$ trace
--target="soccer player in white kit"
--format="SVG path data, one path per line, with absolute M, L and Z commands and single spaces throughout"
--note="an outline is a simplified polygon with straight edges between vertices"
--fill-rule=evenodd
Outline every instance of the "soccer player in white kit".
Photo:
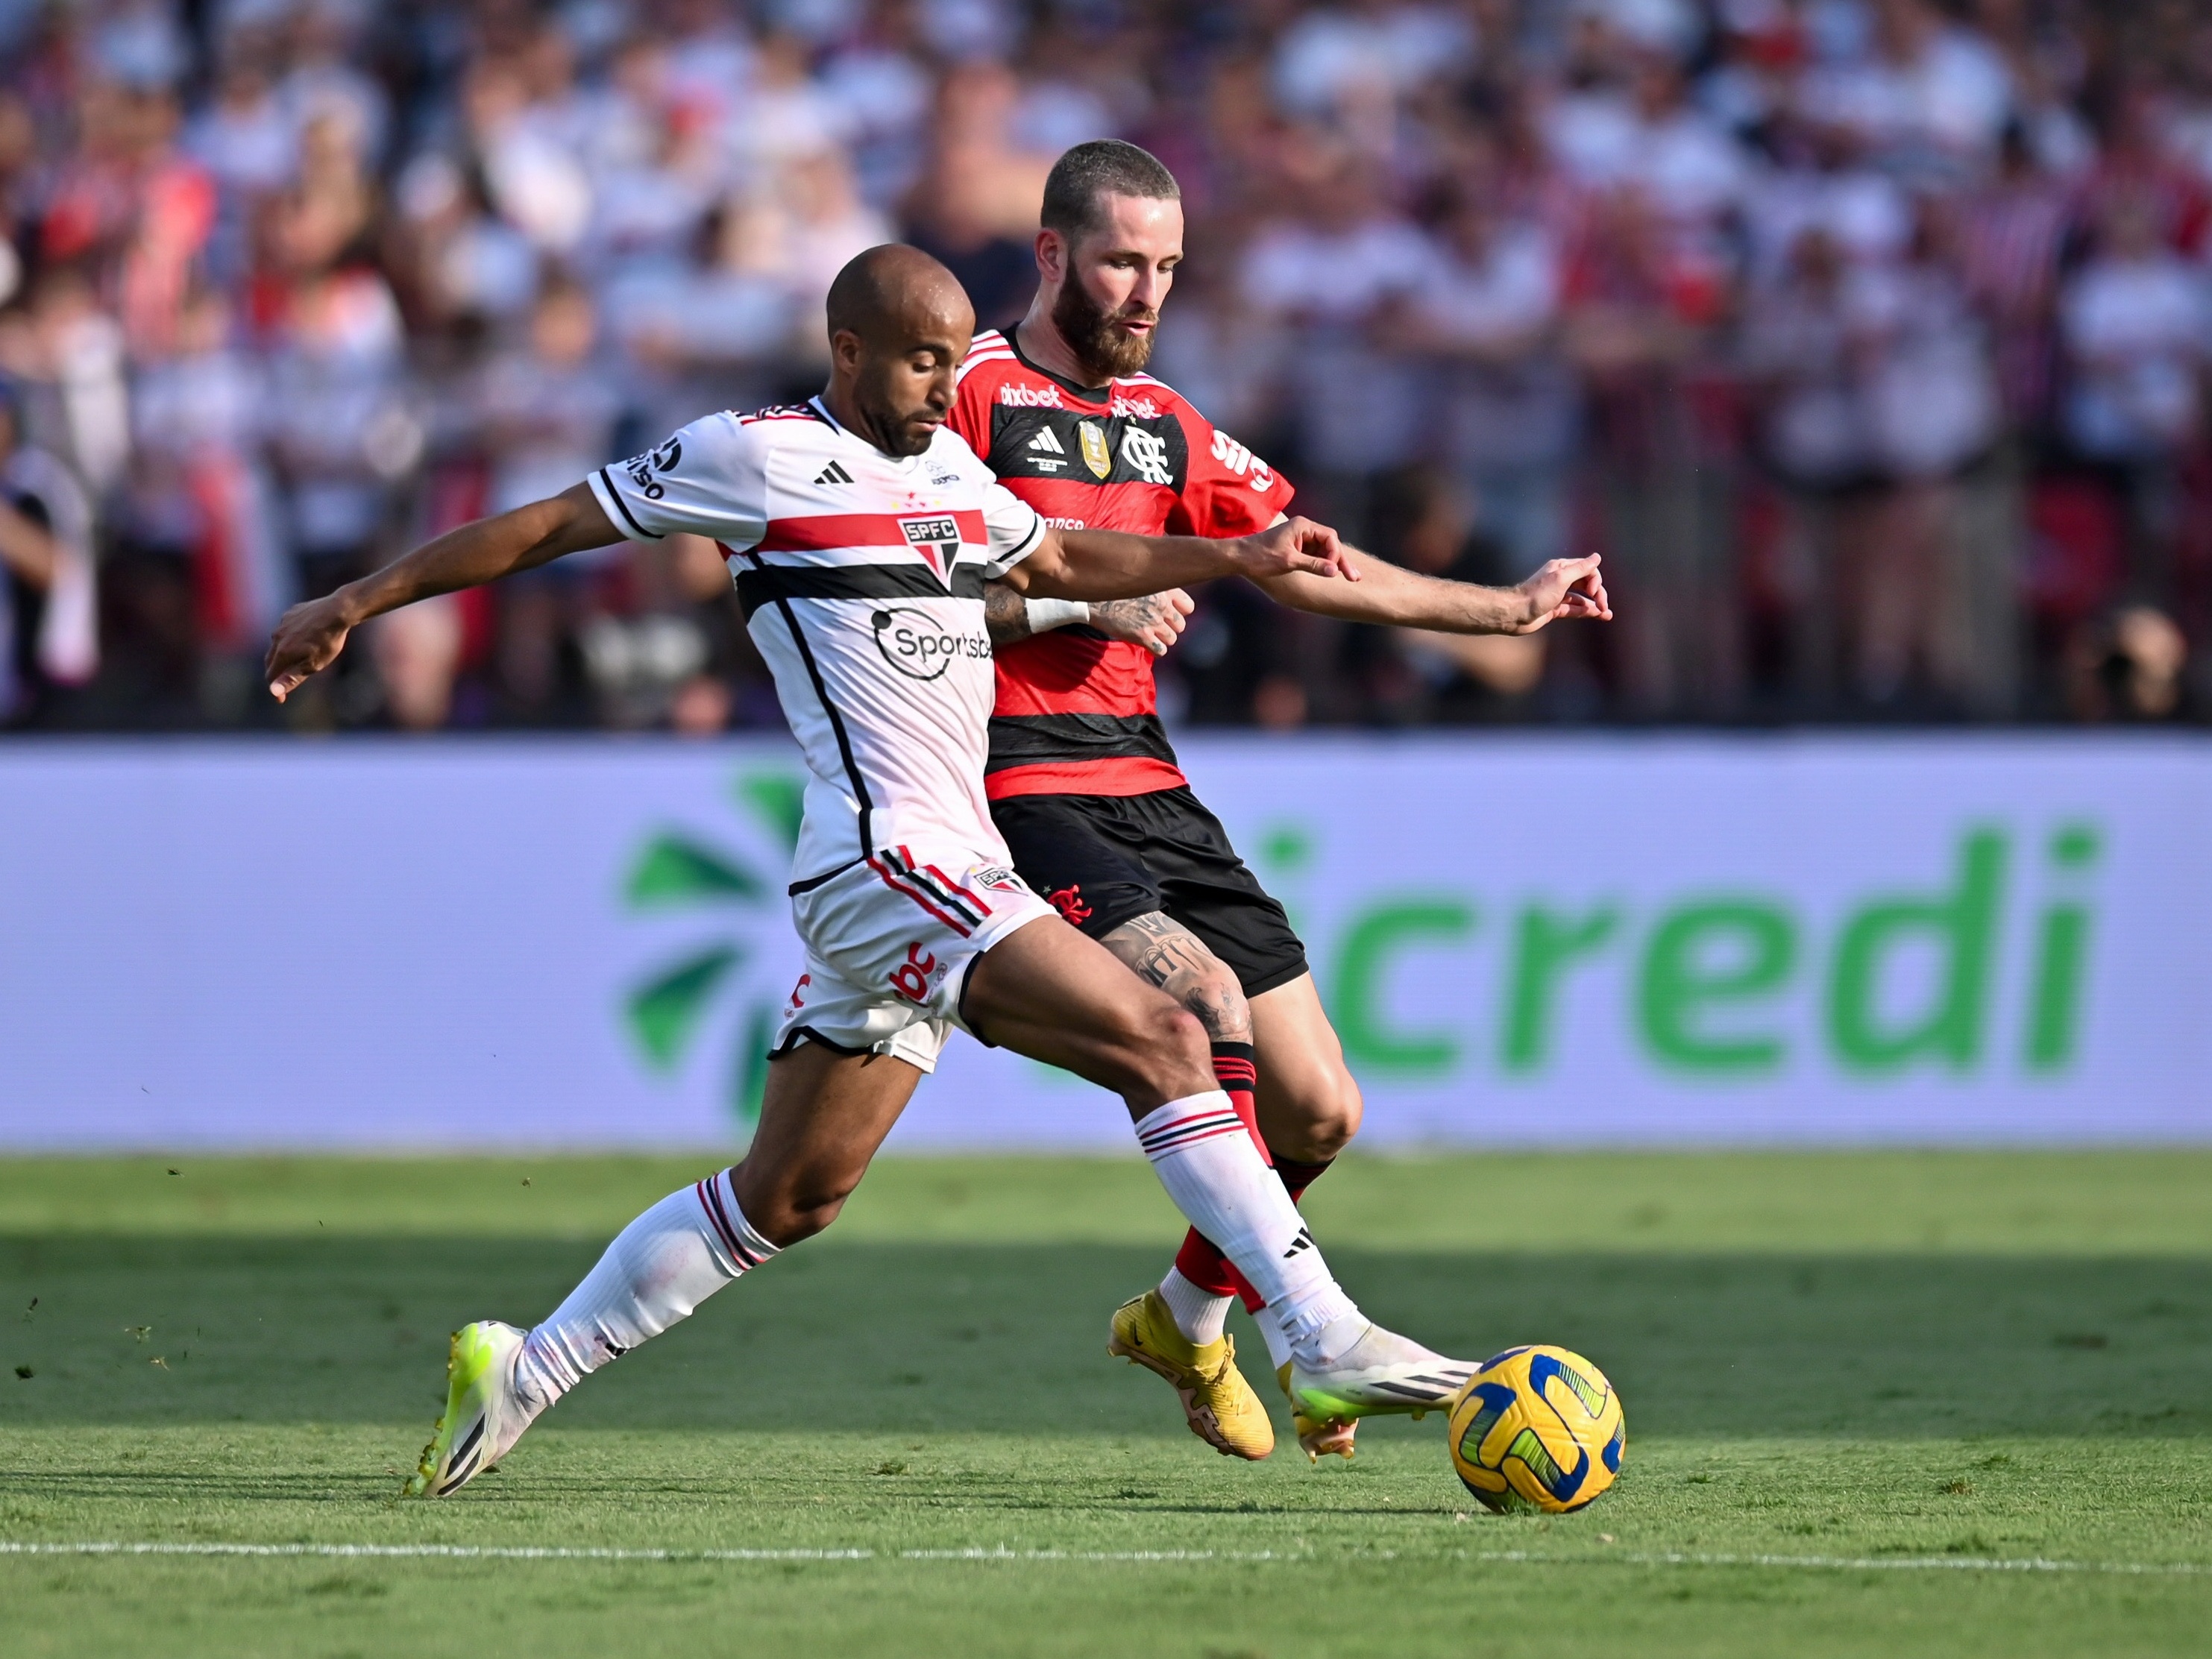
M 1292 1401 L 1321 1414 L 1434 1399 L 1455 1389 L 1470 1370 L 1370 1324 L 1333 1279 L 1310 1233 L 1213 1076 L 1206 1036 L 1196 1019 L 1074 928 L 1018 878 L 984 801 L 982 777 L 994 685 L 981 590 L 987 577 L 1042 596 L 1107 600 L 1227 574 L 1342 574 L 1334 534 L 1299 519 L 1234 541 L 1053 530 L 997 482 L 944 422 L 973 330 L 973 311 L 951 274 L 918 250 L 890 245 L 859 256 L 829 294 L 832 380 L 806 405 L 696 421 L 655 450 L 550 498 L 448 533 L 363 580 L 286 613 L 269 649 L 270 687 L 280 698 L 337 658 L 352 626 L 380 612 L 626 537 L 647 542 L 682 530 L 719 540 L 811 773 L 791 893 L 807 966 L 787 1006 L 754 1142 L 741 1163 L 672 1194 L 629 1224 L 558 1310 L 530 1331 L 485 1320 L 456 1333 L 449 1352 L 447 1405 L 408 1490 L 445 1497 L 500 1459 L 534 1419 L 586 1375 L 689 1315 L 705 1297 L 831 1222 L 954 1026 L 1115 1090 L 1127 1100 L 1141 1144 L 1176 1206 L 1247 1274 L 1292 1347 Z

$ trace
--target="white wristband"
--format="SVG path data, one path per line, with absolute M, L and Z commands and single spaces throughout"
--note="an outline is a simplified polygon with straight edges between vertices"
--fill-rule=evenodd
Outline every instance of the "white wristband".
M 1045 598 L 1024 598 L 1024 602 L 1026 620 L 1031 635 L 1040 635 L 1070 624 L 1088 623 L 1091 608 L 1087 602 Z

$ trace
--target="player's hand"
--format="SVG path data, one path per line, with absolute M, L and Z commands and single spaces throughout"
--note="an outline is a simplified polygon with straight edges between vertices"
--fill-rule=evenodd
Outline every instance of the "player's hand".
M 1182 588 L 1172 588 L 1158 593 L 1134 599 L 1091 602 L 1090 624 L 1110 638 L 1140 646 L 1157 656 L 1164 655 L 1186 628 L 1186 620 L 1194 610 L 1194 601 Z
M 271 696 L 282 702 L 305 681 L 332 663 L 343 650 L 353 623 L 337 593 L 296 605 L 284 612 L 273 632 L 264 662 L 264 676 Z
M 1300 573 L 1358 581 L 1359 574 L 1332 528 L 1295 515 L 1282 520 L 1267 530 L 1231 544 L 1231 555 L 1238 574 L 1254 580 Z
M 1522 635 L 1533 633 L 1556 620 L 1576 619 L 1609 621 L 1613 617 L 1600 568 L 1602 556 L 1593 554 L 1578 558 L 1551 560 L 1516 587 L 1528 604 L 1524 619 L 1510 632 Z

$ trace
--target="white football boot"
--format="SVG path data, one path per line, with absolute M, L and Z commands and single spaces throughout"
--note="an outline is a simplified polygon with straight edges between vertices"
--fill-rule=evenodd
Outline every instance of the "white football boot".
M 404 1487 L 404 1496 L 447 1497 L 495 1464 L 514 1445 L 543 1407 L 526 1401 L 515 1390 L 515 1371 L 526 1333 L 496 1321 L 470 1323 L 453 1334 L 449 1348 L 447 1403 L 415 1471 Z
M 1354 1340 L 1341 1345 L 1324 1343 L 1325 1351 L 1334 1346 L 1333 1357 L 1320 1367 L 1307 1366 L 1295 1357 L 1283 1367 L 1279 1378 L 1291 1405 L 1301 1444 L 1312 1457 L 1327 1451 L 1352 1455 L 1351 1425 L 1362 1417 L 1388 1413 L 1424 1417 L 1428 1411 L 1443 1409 L 1479 1367 L 1479 1364 L 1449 1359 L 1354 1315 L 1363 1327 Z

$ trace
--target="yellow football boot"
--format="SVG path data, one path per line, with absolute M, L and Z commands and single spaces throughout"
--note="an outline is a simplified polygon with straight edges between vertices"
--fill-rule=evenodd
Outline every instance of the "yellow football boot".
M 1109 1352 L 1153 1370 L 1176 1388 L 1193 1432 L 1223 1454 L 1255 1461 L 1267 1457 L 1274 1448 L 1273 1429 L 1264 1406 L 1235 1364 L 1233 1340 L 1225 1335 L 1201 1346 L 1182 1335 L 1164 1301 L 1155 1288 L 1117 1308 L 1110 1322 Z
M 1277 1371 L 1278 1381 L 1291 1404 L 1293 1426 L 1300 1446 L 1307 1453 L 1310 1462 L 1316 1462 L 1322 1455 L 1340 1455 L 1348 1461 L 1353 1459 L 1357 1419 L 1334 1419 L 1310 1418 L 1301 1407 L 1297 1396 L 1291 1390 L 1291 1364 L 1286 1361 Z

